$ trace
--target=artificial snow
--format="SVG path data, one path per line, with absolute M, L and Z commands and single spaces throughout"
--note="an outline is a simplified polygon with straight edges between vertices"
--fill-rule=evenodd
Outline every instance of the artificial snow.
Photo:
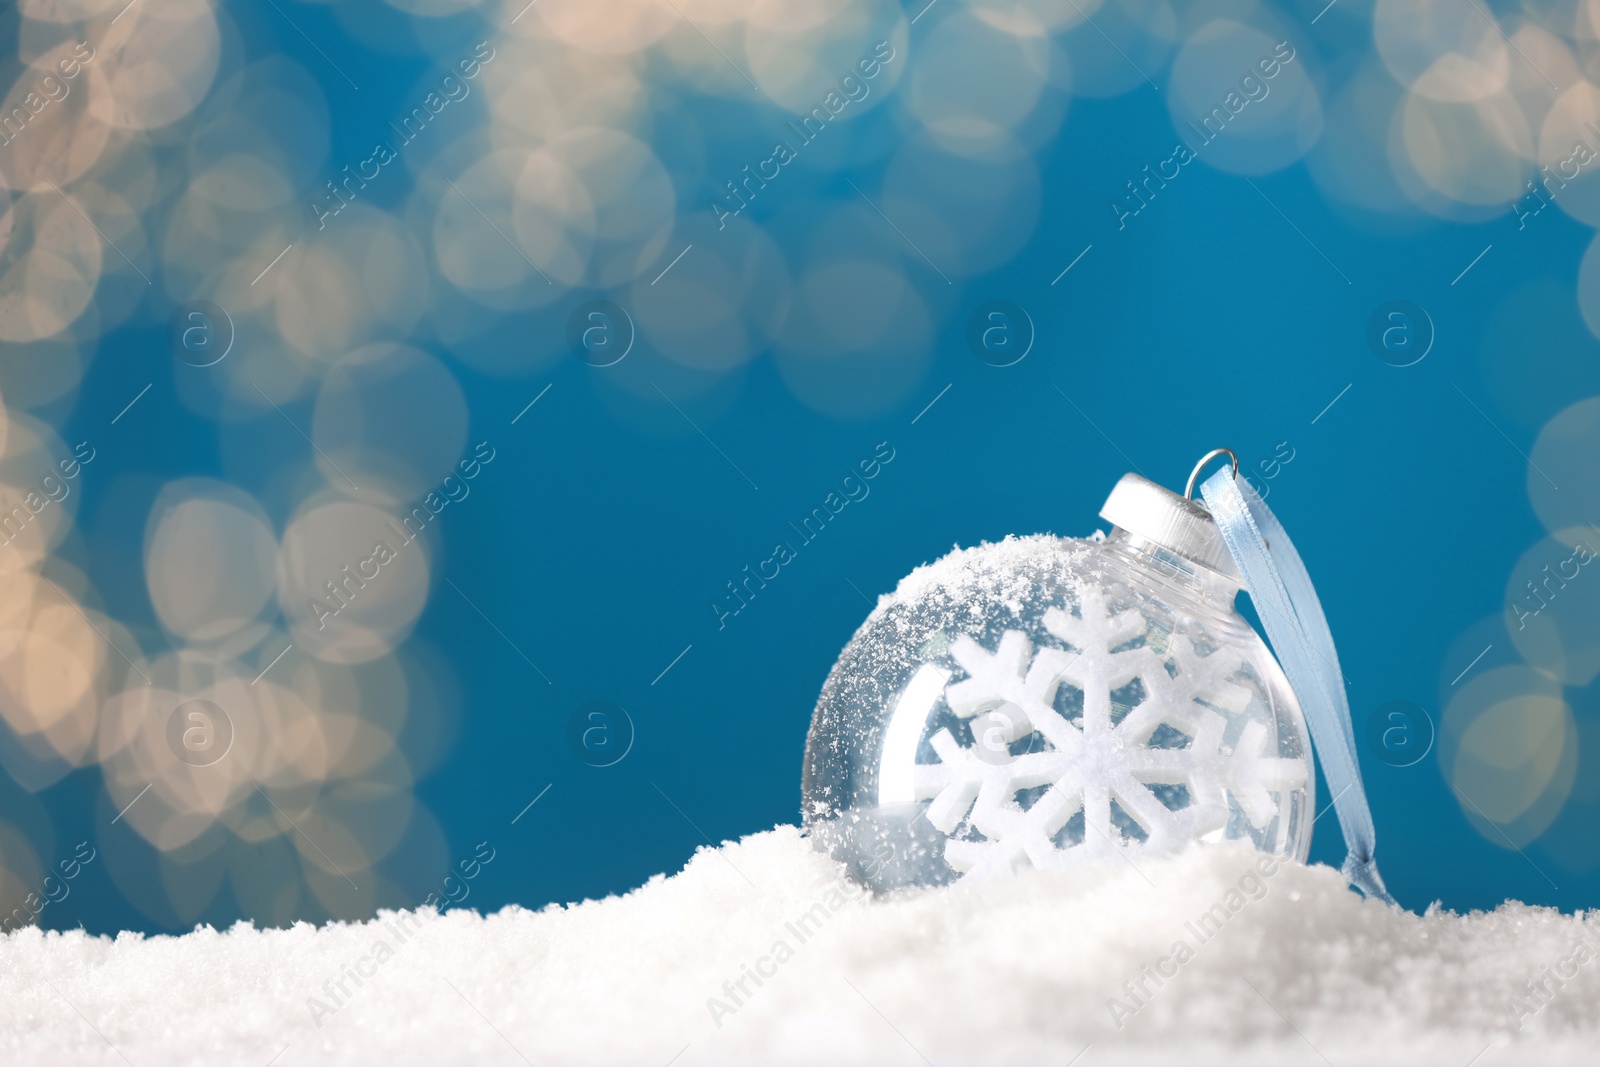
M 1244 846 L 1222 845 L 1072 871 L 1040 872 L 868 900 L 790 826 L 697 853 L 682 871 L 620 897 L 537 911 L 384 913 L 374 922 L 276 930 L 200 930 L 178 938 L 25 931 L 0 939 L 0 1064 L 205 1065 L 414 1064 L 848 1064 L 893 1065 L 1206 1063 L 1491 1065 L 1592 1063 L 1600 1044 L 1600 923 L 1510 902 L 1490 914 L 1410 913 L 1358 898 L 1332 869 L 1271 862 Z

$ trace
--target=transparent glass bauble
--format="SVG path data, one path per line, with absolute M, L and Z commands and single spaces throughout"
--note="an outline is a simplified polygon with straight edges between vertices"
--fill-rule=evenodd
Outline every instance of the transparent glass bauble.
M 1309 740 L 1301 710 L 1275 658 L 1234 607 L 1236 583 L 1117 529 L 1106 539 L 1016 538 L 956 552 L 909 575 L 881 602 L 845 648 L 824 685 L 808 737 L 802 786 L 803 820 L 811 840 L 874 890 L 936 885 L 1034 868 L 1052 869 L 1176 852 L 1194 841 L 1247 840 L 1263 851 L 1303 861 L 1309 849 L 1314 787 Z

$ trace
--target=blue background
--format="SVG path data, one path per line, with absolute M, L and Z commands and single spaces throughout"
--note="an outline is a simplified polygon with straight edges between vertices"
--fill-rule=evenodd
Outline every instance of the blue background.
M 799 400 L 766 352 L 671 406 L 641 383 L 671 383 L 678 371 L 642 336 L 622 364 L 597 369 L 563 349 L 567 314 L 585 300 L 619 293 L 579 286 L 545 307 L 503 315 L 491 342 L 541 353 L 539 367 L 490 377 L 424 328 L 408 339 L 452 368 L 472 410 L 472 440 L 491 439 L 499 453 L 465 502 L 440 517 L 432 596 L 410 643 L 434 665 L 433 715 L 419 716 L 404 744 L 439 757 L 414 787 L 459 857 L 485 839 L 498 851 L 465 903 L 482 909 L 572 901 L 626 890 L 681 866 L 696 848 L 797 820 L 800 763 L 811 707 L 832 662 L 880 593 L 953 546 L 1039 531 L 1086 536 L 1113 482 L 1129 469 L 1178 488 L 1201 453 L 1225 444 L 1252 470 L 1286 441 L 1295 457 L 1271 479 L 1270 500 L 1317 579 L 1345 669 L 1358 732 L 1385 701 L 1412 701 L 1437 723 L 1454 678 L 1485 643 L 1493 646 L 1474 672 L 1515 661 L 1515 652 L 1480 621 L 1505 618 L 1508 570 L 1544 532 L 1528 501 L 1528 452 L 1543 422 L 1597 389 L 1596 346 L 1580 315 L 1573 280 L 1591 231 L 1556 211 L 1520 232 L 1509 210 L 1474 221 L 1372 216 L 1326 196 L 1301 163 L 1250 179 L 1195 163 L 1119 231 L 1107 195 L 1169 150 L 1175 127 L 1163 97 L 1142 81 L 1118 96 L 1074 100 L 1064 123 L 1034 151 L 1043 195 L 1023 248 L 996 270 L 948 282 L 890 230 L 862 237 L 923 299 L 934 323 L 912 389 L 858 417 L 837 417 Z M 80 388 L 34 412 L 72 440 L 107 441 L 83 485 L 76 537 L 62 552 L 88 574 L 109 615 L 149 621 L 140 555 L 145 516 L 163 481 L 193 475 L 238 478 L 221 454 L 217 424 L 182 405 L 163 303 L 155 297 L 131 320 L 100 337 Z M 1435 756 L 1398 768 L 1361 751 L 1388 886 L 1407 907 L 1491 908 L 1507 897 L 1574 910 L 1600 896 L 1600 872 L 1563 866 L 1534 841 L 1523 855 L 1468 821 Z M 284 6 L 362 88 L 356 94 L 269 5 L 229 5 L 251 58 L 282 52 L 311 72 L 331 105 L 330 172 L 421 91 L 433 61 L 407 52 L 414 19 L 382 3 Z M 685 226 L 658 263 L 686 243 L 716 240 L 704 202 L 781 124 L 785 113 L 661 83 L 654 124 L 636 133 L 670 163 Z M 793 168 L 745 213 L 789 253 L 803 247 L 818 213 L 875 189 L 886 161 L 865 150 L 842 166 Z M 856 501 L 722 629 L 710 604 L 884 440 L 896 456 Z M 92 765 L 41 792 L 56 843 L 89 838 L 137 872 L 145 844 L 120 823 Z M 135 907 L 100 863 L 40 919 L 47 928 L 179 930 L 192 924 Z M 1354 3 L 1311 28 L 1312 4 L 1275 9 L 1327 80 L 1371 46 L 1370 14 Z M 1385 364 L 1365 342 L 1373 309 L 1396 298 L 1422 306 L 1436 334 L 1428 357 L 1408 368 Z M 997 298 L 1025 309 L 1036 337 L 1020 364 L 996 368 L 976 356 L 965 337 L 973 309 Z M 591 700 L 615 701 L 632 717 L 633 748 L 614 766 L 587 766 L 567 743 L 573 709 Z M 385 905 L 416 905 L 444 872 L 401 843 L 383 868 L 400 888 Z M 256 463 L 307 462 L 310 448 L 280 425 L 263 423 Z M 483 34 L 477 13 L 427 23 L 463 55 Z M 887 107 L 851 127 L 856 145 L 904 137 Z M 1338 865 L 1343 846 L 1332 818 L 1318 822 L 1311 859 Z M 224 888 L 194 921 L 224 924 L 249 915 Z M 1600 711 L 1593 686 L 1566 692 L 1581 731 Z M 670 129 L 675 108 L 696 115 L 704 140 L 691 150 Z M 397 172 L 370 202 L 399 211 L 412 179 Z M 1522 393 L 1497 378 L 1504 346 L 1516 347 Z M 154 388 L 111 432 L 104 421 L 148 380 Z M 916 37 L 946 13 L 936 9 L 910 30 L 904 63 L 917 63 Z M 1582 819 L 1593 805 L 1572 799 L 1560 819 Z M 284 411 L 309 420 L 306 400 Z

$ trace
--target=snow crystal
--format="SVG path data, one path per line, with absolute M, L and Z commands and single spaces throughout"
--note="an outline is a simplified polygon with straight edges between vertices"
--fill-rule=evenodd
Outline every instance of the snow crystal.
M 807 1063 L 892 1065 L 1205 1063 L 1502 1065 L 1592 1062 L 1600 1037 L 1600 923 L 1510 902 L 1490 914 L 1407 913 L 1356 897 L 1333 869 L 1273 861 L 1242 846 L 1215 846 L 1127 862 L 868 899 L 789 826 L 697 853 L 683 871 L 620 897 L 539 911 L 383 913 L 375 922 L 272 930 L 200 930 L 179 938 L 22 931 L 0 941 L 0 1061 L 8 1065 L 397 1065 Z
M 1266 752 L 1267 727 L 1250 720 L 1234 745 L 1222 744 L 1228 721 L 1214 706 L 1242 713 L 1251 695 L 1231 679 L 1244 662 L 1221 651 L 1203 658 L 1190 649 L 1176 675 L 1164 669 L 1165 658 L 1146 645 L 1115 651 L 1147 631 L 1150 623 L 1136 610 L 1109 615 L 1103 594 L 1087 591 L 1081 596 L 1081 618 L 1053 606 L 1044 615 L 1044 628 L 1077 652 L 1045 647 L 1035 655 L 1025 634 L 1008 629 L 994 654 L 964 635 L 949 647 L 968 677 L 945 690 L 951 711 L 969 720 L 974 745 L 960 748 L 949 728 L 942 728 L 930 739 L 938 762 L 915 766 L 916 797 L 930 800 L 927 822 L 950 836 L 969 818 L 983 840 L 953 838 L 944 844 L 944 856 L 957 871 L 990 876 L 1007 874 L 1019 866 L 1054 868 L 1106 861 L 1121 852 L 1169 853 L 1226 828 L 1231 814 L 1225 796 L 1232 795 L 1258 831 L 1281 815 L 1276 797 L 1305 789 L 1311 768 L 1305 758 L 1283 759 Z M 1146 679 L 1154 694 L 1116 722 L 1111 691 L 1134 679 Z M 1065 680 L 1084 694 L 1080 723 L 1076 726 L 1051 704 L 1058 685 Z M 996 759 L 985 736 L 1006 745 L 1036 731 L 1049 744 L 1047 749 Z M 1169 807 L 1150 786 L 1182 784 L 1194 802 L 1180 808 Z M 1183 749 L 1150 745 L 1153 734 L 1163 725 L 1176 728 L 1191 741 Z M 1114 802 L 1142 829 L 1143 839 L 1126 840 L 1112 819 Z M 1081 811 L 1084 825 L 1074 840 L 1061 839 L 1069 821 Z M 1046 789 L 1025 810 L 1015 802 L 1020 791 Z M 1016 708 L 1018 722 L 989 708 Z

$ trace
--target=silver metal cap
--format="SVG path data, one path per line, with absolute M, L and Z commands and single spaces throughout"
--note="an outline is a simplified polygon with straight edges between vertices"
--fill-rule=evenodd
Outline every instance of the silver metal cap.
M 1224 577 L 1235 584 L 1241 584 L 1239 572 L 1212 517 L 1202 505 L 1135 474 L 1129 473 L 1122 477 L 1112 491 L 1100 513 L 1101 517 L 1129 534 L 1154 544 L 1180 558 Z

